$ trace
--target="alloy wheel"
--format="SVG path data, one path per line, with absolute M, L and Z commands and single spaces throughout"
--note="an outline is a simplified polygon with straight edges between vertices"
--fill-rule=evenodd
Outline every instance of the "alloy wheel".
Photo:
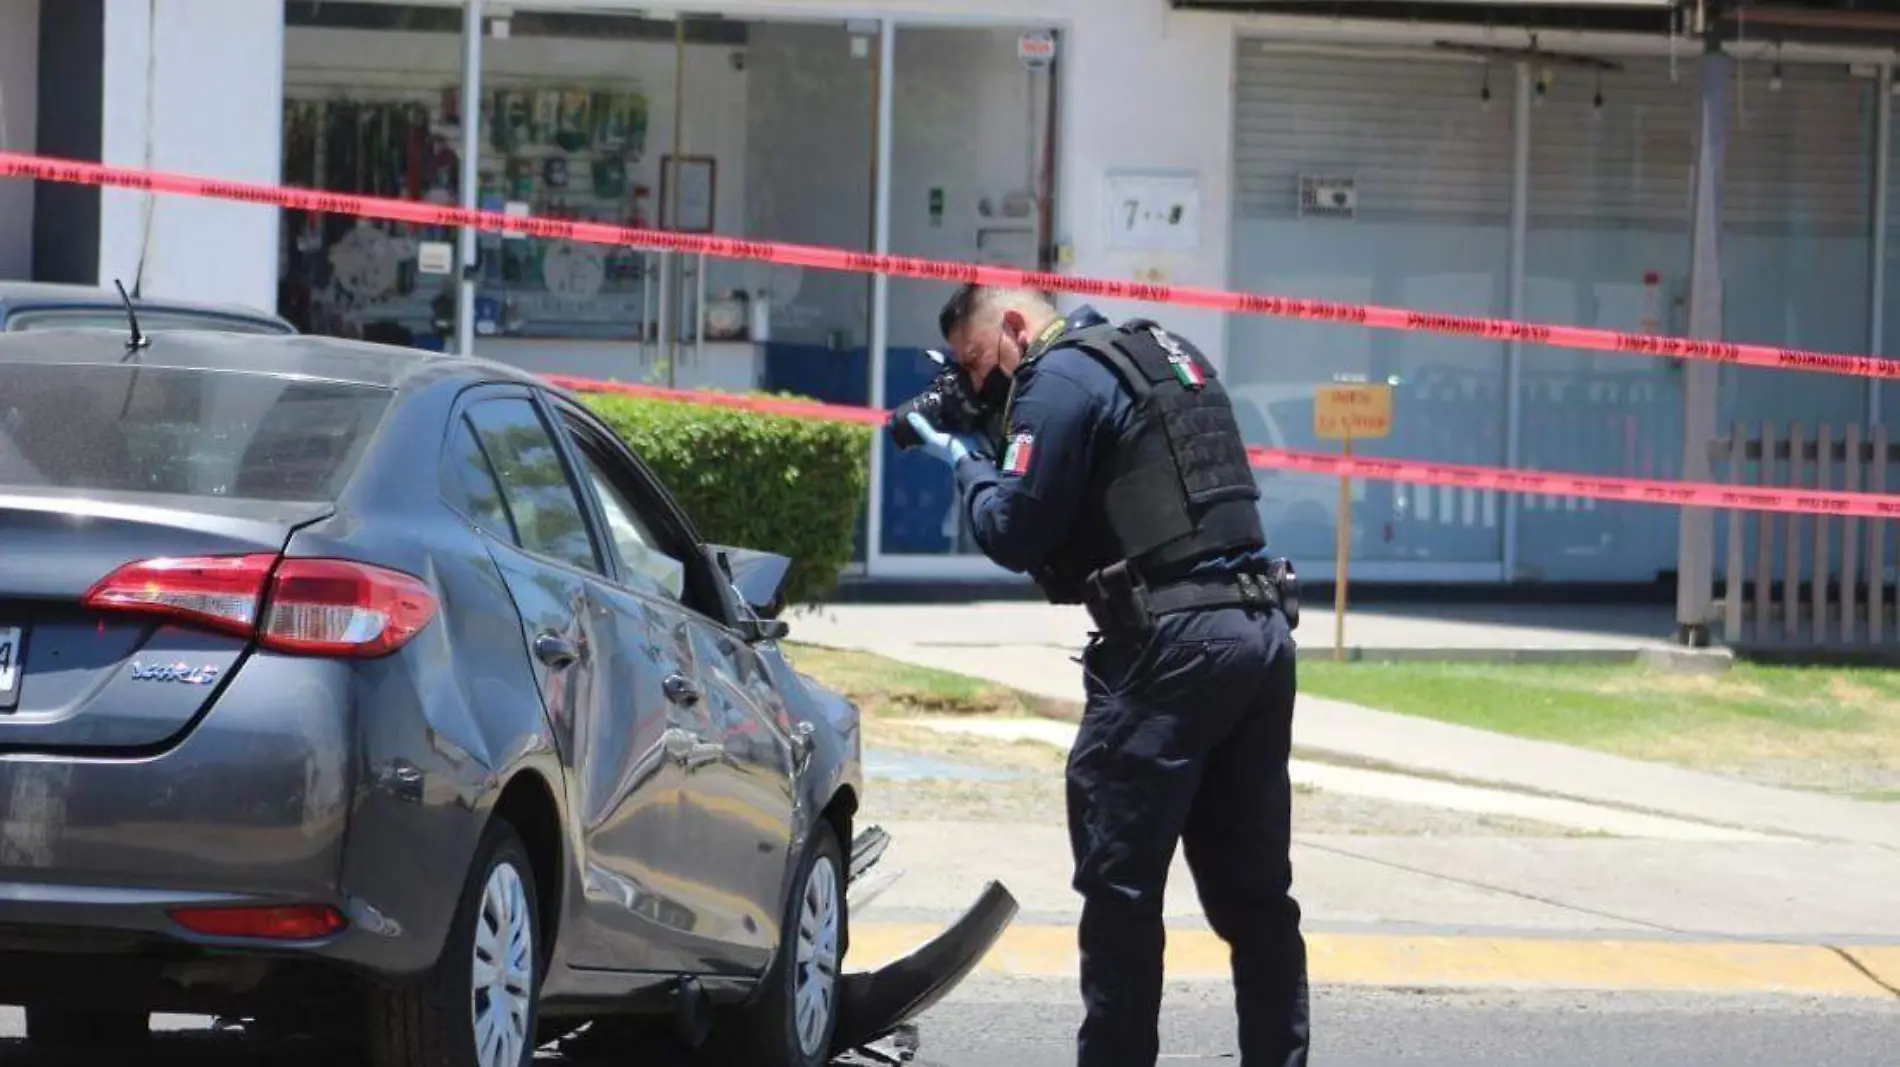
M 820 855 L 812 866 L 803 891 L 799 913 L 796 967 L 793 984 L 796 1028 L 802 1051 L 808 1058 L 826 1051 L 819 1047 L 826 1039 L 832 1014 L 837 971 L 840 916 L 837 869 L 828 856 Z
M 472 1021 L 477 1059 L 483 1067 L 518 1067 L 529 1040 L 534 969 L 533 925 L 520 873 L 510 864 L 504 862 L 493 869 L 484 888 L 475 931 L 471 987 Z

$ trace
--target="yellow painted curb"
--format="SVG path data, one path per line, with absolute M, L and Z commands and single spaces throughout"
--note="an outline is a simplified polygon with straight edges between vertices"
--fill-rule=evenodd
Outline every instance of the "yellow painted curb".
M 1441 986 L 1542 987 L 1695 992 L 1754 992 L 1890 998 L 1895 994 L 1881 983 L 1900 987 L 1900 946 L 1851 947 L 1845 951 L 1880 980 L 1876 981 L 1830 948 L 1814 945 L 1385 935 L 1308 933 L 1310 977 L 1315 984 L 1387 986 Z M 1077 971 L 1076 931 L 1070 926 L 1018 925 L 1010 927 L 977 969 L 982 973 L 1031 977 L 1073 977 Z M 1228 948 L 1211 931 L 1170 929 L 1163 963 L 1169 979 L 1228 979 Z M 868 969 L 909 952 L 941 932 L 941 927 L 922 924 L 854 922 L 850 952 L 853 969 Z

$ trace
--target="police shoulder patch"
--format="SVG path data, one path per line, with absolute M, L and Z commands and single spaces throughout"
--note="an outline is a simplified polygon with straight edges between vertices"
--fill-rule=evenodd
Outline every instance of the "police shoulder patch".
M 1003 468 L 1005 472 L 1015 475 L 1027 474 L 1034 448 L 1034 433 L 1023 431 L 1011 435 L 1003 458 Z

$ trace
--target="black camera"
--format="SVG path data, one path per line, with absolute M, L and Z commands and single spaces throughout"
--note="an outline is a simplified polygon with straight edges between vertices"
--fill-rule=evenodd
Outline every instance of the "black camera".
M 906 418 L 913 411 L 920 413 L 926 421 L 938 429 L 952 434 L 984 432 L 984 423 L 989 414 L 971 394 L 962 370 L 948 361 L 942 353 L 932 350 L 928 357 L 943 368 L 920 393 L 898 405 L 891 412 L 887 425 L 893 440 L 901 450 L 909 450 L 923 443 Z

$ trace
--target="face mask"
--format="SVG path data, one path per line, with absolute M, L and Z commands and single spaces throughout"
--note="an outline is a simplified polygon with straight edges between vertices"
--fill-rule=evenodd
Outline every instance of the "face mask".
M 997 366 L 991 366 L 975 398 L 982 407 L 993 412 L 1000 412 L 1008 400 L 1012 380 Z

